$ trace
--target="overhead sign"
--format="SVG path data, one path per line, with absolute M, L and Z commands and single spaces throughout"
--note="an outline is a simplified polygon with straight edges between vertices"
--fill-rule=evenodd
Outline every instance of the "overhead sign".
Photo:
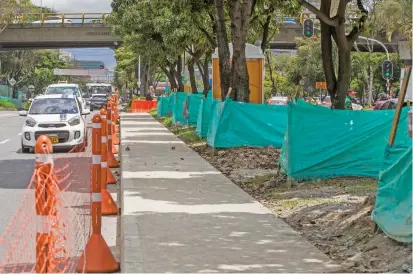
M 53 69 L 54 75 L 67 76 L 107 76 L 111 73 L 107 71 L 100 69 L 91 70 L 75 69 Z
M 325 82 L 316 82 L 316 88 L 323 89 L 327 89 L 327 83 Z

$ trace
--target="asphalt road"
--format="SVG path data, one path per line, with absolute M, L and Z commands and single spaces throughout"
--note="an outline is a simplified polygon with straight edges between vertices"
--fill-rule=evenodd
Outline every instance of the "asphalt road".
M 35 155 L 32 153 L 21 153 L 21 130 L 26 118 L 18 115 L 18 112 L 8 112 L 0 111 L 0 202 L 1 206 L 0 215 L 0 236 L 1 237 L 18 209 L 22 206 L 26 208 L 23 213 L 19 213 L 21 217 L 17 222 L 22 224 L 14 225 L 12 229 L 24 229 L 24 218 L 34 218 L 34 202 L 27 199 L 24 200 L 24 195 L 30 183 L 33 172 L 35 161 Z M 0 266 L 5 257 L 5 254 L 10 247 L 6 246 L 14 239 L 6 239 L 6 244 L 0 239 Z M 53 155 L 62 157 L 68 152 L 61 152 Z M 34 199 L 33 191 L 31 190 L 28 195 L 30 199 Z M 93 114 L 88 116 L 89 124 Z M 14 237 L 20 238 L 18 235 Z

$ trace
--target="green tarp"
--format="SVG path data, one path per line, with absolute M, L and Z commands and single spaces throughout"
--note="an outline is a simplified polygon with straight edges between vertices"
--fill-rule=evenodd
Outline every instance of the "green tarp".
M 208 144 L 213 147 L 220 148 L 226 148 L 247 146 L 260 147 L 271 146 L 281 148 L 287 125 L 287 107 L 285 106 L 254 104 L 233 101 L 229 98 L 226 98 L 225 102 L 214 101 L 210 128 L 212 132 L 208 132 Z
M 403 145 L 396 145 L 392 147 L 386 147 L 382 169 L 380 173 L 380 177 L 377 191 L 375 208 L 372 214 L 373 219 L 383 232 L 395 240 L 401 242 L 412 242 L 412 148 L 411 144 L 409 146 Z M 404 132 L 398 132 L 398 135 L 407 134 Z
M 174 107 L 175 101 L 175 94 L 173 91 L 169 96 L 168 102 L 168 106 L 167 115 L 169 116 L 173 116 Z
M 203 94 L 201 93 L 199 94 L 193 94 L 187 97 L 189 98 L 187 99 L 188 105 L 188 125 L 192 126 L 196 126 L 199 114 L 200 107 L 202 102 Z
M 158 117 L 163 117 L 167 116 L 168 112 L 169 101 L 169 97 L 159 96 L 157 99 L 158 102 L 157 107 L 157 113 Z
M 393 120 L 394 110 L 374 111 L 367 111 L 333 110 L 323 107 L 309 104 L 300 100 L 295 103 L 289 101 L 288 108 L 288 126 L 284 141 L 280 160 L 282 169 L 286 172 L 289 177 L 296 181 L 335 177 L 340 176 L 364 176 L 378 178 L 382 166 L 383 153 Z M 397 140 L 406 142 L 405 138 L 399 136 L 407 135 L 407 107 L 401 112 L 400 127 Z
M 173 114 L 172 116 L 173 120 L 173 124 L 179 123 L 182 125 L 187 125 L 188 120 L 184 116 L 184 112 L 185 102 L 189 94 L 185 92 L 176 92 L 174 98 Z
M 199 137 L 206 138 L 208 133 L 209 124 L 210 124 L 211 113 L 212 101 L 213 103 L 212 96 L 212 92 L 208 92 L 206 98 L 202 98 L 198 115 L 196 133 Z

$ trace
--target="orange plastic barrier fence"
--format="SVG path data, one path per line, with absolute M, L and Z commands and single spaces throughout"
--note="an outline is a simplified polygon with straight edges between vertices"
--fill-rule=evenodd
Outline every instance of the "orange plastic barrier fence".
M 157 107 L 157 101 L 136 100 L 132 100 L 131 109 L 130 107 L 130 112 L 134 113 L 137 112 L 147 112 L 151 110 L 152 109 Z
M 42 273 L 66 273 L 75 271 L 80 252 L 84 247 L 89 239 L 91 227 L 90 208 L 91 191 L 90 193 L 91 159 L 90 151 L 86 147 L 86 142 L 77 146 L 64 156 L 52 155 L 53 150 L 50 140 L 45 136 L 39 136 L 35 148 L 36 158 L 33 175 L 23 195 L 22 201 L 6 229 L 0 238 L 0 273 L 11 273 L 33 272 Z
M 93 117 L 93 132 L 88 131 L 87 140 L 74 148 L 67 154 L 60 156 L 53 153 L 52 145 L 47 136 L 40 136 L 35 147 L 36 159 L 32 178 L 24 193 L 23 200 L 6 229 L 0 238 L 0 273 L 25 273 L 29 272 L 46 273 L 71 273 L 75 272 L 90 273 L 111 273 L 119 270 L 119 265 L 110 250 L 101 233 L 102 215 L 117 215 L 119 211 L 116 204 L 107 188 L 107 184 L 117 182 L 109 167 L 118 167 L 119 163 L 113 152 L 114 145 L 112 139 L 117 138 L 115 124 L 119 117 L 117 97 L 113 96 L 108 103 L 108 110 L 104 109 Z

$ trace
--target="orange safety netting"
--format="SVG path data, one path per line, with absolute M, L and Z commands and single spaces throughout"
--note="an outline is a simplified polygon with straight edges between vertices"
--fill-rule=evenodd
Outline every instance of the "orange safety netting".
M 43 163 L 36 163 L 32 177 L 24 194 L 23 200 L 0 239 L 0 272 L 13 273 L 31 272 L 56 273 L 71 273 L 76 272 L 76 268 L 79 258 L 87 243 L 91 232 L 91 219 L 90 215 L 91 201 L 91 164 L 90 131 L 89 133 L 89 146 L 83 144 L 76 147 L 65 155 L 52 154 L 39 157 Z

